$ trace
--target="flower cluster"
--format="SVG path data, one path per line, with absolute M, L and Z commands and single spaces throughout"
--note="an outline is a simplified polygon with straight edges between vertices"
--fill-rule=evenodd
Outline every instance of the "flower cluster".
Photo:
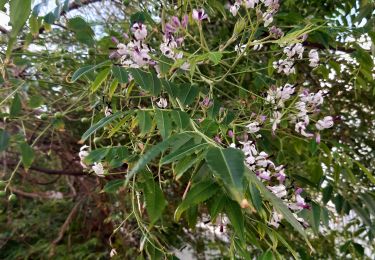
M 243 145 L 241 149 L 245 156 L 245 165 L 256 174 L 256 175 L 266 186 L 273 194 L 284 201 L 285 203 L 295 214 L 304 209 L 308 209 L 310 206 L 305 201 L 301 194 L 303 190 L 300 188 L 291 187 L 287 188 L 286 183 L 287 176 L 285 173 L 285 166 L 283 165 L 276 166 L 272 160 L 270 160 L 270 155 L 264 151 L 259 152 L 254 141 L 245 141 L 239 143 Z M 274 211 L 271 215 L 271 219 L 269 223 L 277 228 L 282 219 L 282 215 Z M 304 226 L 306 224 L 303 219 L 295 215 L 298 221 L 300 221 Z M 237 147 L 233 142 L 230 146 L 235 149 Z M 296 188 L 293 192 L 288 192 L 288 190 Z
M 79 155 L 80 161 L 81 166 L 85 169 L 88 169 L 89 167 L 84 161 L 85 159 L 89 154 L 88 148 L 90 148 L 89 146 L 85 145 L 83 145 L 80 149 Z M 97 163 L 95 161 L 94 165 L 91 166 L 91 170 L 99 177 L 104 177 L 104 168 L 101 162 Z
M 314 134 L 305 131 L 310 122 L 310 118 L 309 115 L 318 113 L 320 110 L 320 105 L 322 105 L 324 100 L 324 93 L 320 90 L 315 93 L 310 93 L 305 89 L 299 96 L 298 102 L 296 102 L 295 107 L 298 113 L 292 117 L 292 121 L 296 123 L 295 126 L 295 131 L 299 133 L 304 136 L 309 138 L 314 136 Z M 332 116 L 327 116 L 322 119 L 318 121 L 315 126 L 318 131 L 332 127 L 334 123 Z M 321 141 L 320 140 L 320 136 L 319 131 L 316 135 L 317 142 Z
M 169 22 L 165 24 L 164 31 L 163 41 L 160 45 L 160 50 L 162 54 L 171 59 L 176 60 L 183 58 L 183 52 L 177 49 L 182 46 L 184 39 L 183 35 L 179 35 L 179 32 L 182 32 L 187 29 L 188 21 L 188 16 L 184 15 L 181 22 L 178 17 L 174 16 L 171 18 Z M 184 70 L 189 70 L 189 63 L 185 62 L 180 68 Z M 156 66 L 157 71 L 159 71 L 158 66 Z
M 140 22 L 137 22 L 132 25 L 131 30 L 132 35 L 131 38 L 126 34 L 124 36 L 128 43 L 120 43 L 117 39 L 113 39 L 117 44 L 117 50 L 109 56 L 112 58 L 118 58 L 123 67 L 130 68 L 142 68 L 151 66 L 154 67 L 160 78 L 159 71 L 160 71 L 158 63 L 152 56 L 156 55 L 156 50 L 150 47 L 147 43 L 147 37 L 148 33 L 146 25 Z M 184 38 L 183 36 L 179 36 L 179 32 L 186 30 L 188 22 L 188 17 L 186 14 L 181 21 L 176 17 L 172 17 L 170 22 L 165 25 L 163 38 L 163 42 L 161 43 L 159 48 L 162 54 L 167 57 L 174 60 L 181 59 L 183 56 L 183 52 L 177 49 L 182 46 Z M 186 71 L 189 67 L 189 63 L 185 62 L 179 67 Z M 129 80 L 133 79 L 131 76 Z
M 233 16 L 236 16 L 241 6 L 242 6 L 248 9 L 254 9 L 258 4 L 262 3 L 267 9 L 264 13 L 259 9 L 257 9 L 257 13 L 258 17 L 261 17 L 264 23 L 265 28 L 266 27 L 271 23 L 272 23 L 274 14 L 278 11 L 279 7 L 279 0 L 236 0 L 233 4 L 229 4 L 229 6 L 228 7 Z
M 132 35 L 132 39 L 126 44 L 120 43 L 117 44 L 117 53 L 120 57 L 120 61 L 123 66 L 126 67 L 138 68 L 147 66 L 148 65 L 153 65 L 156 63 L 151 59 L 150 52 L 155 51 L 148 46 L 148 45 L 144 43 L 146 38 L 148 34 L 147 29 L 145 25 L 139 22 L 133 24 L 131 28 Z M 126 34 L 125 38 L 129 39 Z
M 287 177 L 285 173 L 285 167 L 282 165 L 277 166 L 270 160 L 270 156 L 264 151 L 259 152 L 256 147 L 255 141 L 240 142 L 245 156 L 245 165 L 256 174 L 258 178 L 264 182 L 268 189 L 278 197 L 284 200 L 287 206 L 295 213 L 303 209 L 310 208 L 301 195 L 303 189 L 299 188 L 292 192 L 288 192 L 285 182 Z M 315 135 L 308 132 L 307 127 L 310 122 L 310 116 L 319 112 L 319 108 L 323 103 L 324 95 L 321 90 L 315 93 L 310 93 L 304 89 L 298 96 L 295 104 L 291 105 L 296 109 L 292 110 L 288 120 L 295 124 L 295 131 L 304 136 L 310 138 Z M 295 85 L 287 84 L 281 87 L 271 86 L 267 93 L 266 102 L 272 105 L 273 111 L 270 121 L 272 124 L 272 132 L 274 133 L 283 116 L 280 110 L 284 109 L 287 101 L 291 99 L 296 92 Z M 329 128 L 333 126 L 333 116 L 327 116 L 322 119 L 317 121 L 315 125 L 317 131 Z M 252 134 L 260 131 L 265 120 L 264 116 L 259 118 L 261 119 L 250 123 L 246 126 L 247 132 Z M 274 211 L 271 215 L 271 219 L 268 224 L 278 227 L 282 217 L 278 212 Z M 295 49 L 289 49 L 287 53 L 291 57 L 300 55 L 301 51 L 299 47 Z M 308 225 L 302 219 L 295 215 L 297 219 L 304 225 Z M 316 141 L 320 142 L 320 137 L 319 132 L 316 135 Z M 230 147 L 236 147 L 232 143 Z
M 294 74 L 296 72 L 295 70 L 295 66 L 296 60 L 301 60 L 303 57 L 304 48 L 302 44 L 303 43 L 295 43 L 284 47 L 283 52 L 286 56 L 286 58 L 285 59 L 281 59 L 273 63 L 273 67 L 277 70 L 278 73 L 282 73 L 286 75 Z M 313 49 L 308 53 L 309 62 L 311 67 L 317 67 L 319 63 L 319 56 L 317 50 Z

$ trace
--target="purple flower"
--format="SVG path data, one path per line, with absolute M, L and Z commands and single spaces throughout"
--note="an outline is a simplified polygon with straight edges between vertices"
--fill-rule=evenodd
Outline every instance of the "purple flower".
M 211 106 L 212 104 L 212 102 L 209 97 L 205 97 L 201 103 L 201 105 L 207 108 Z
M 229 130 L 228 132 L 228 136 L 231 138 L 233 138 L 234 134 L 232 130 Z
M 201 21 L 205 19 L 208 19 L 208 15 L 205 13 L 204 9 L 193 9 L 192 18 L 197 21 Z
M 320 144 L 321 140 L 321 138 L 320 133 L 316 133 L 316 140 L 315 138 L 316 142 L 316 143 Z
M 116 37 L 112 36 L 111 39 L 113 43 L 118 44 L 119 44 L 119 41 Z
M 188 24 L 188 18 L 189 20 L 188 15 L 184 15 L 182 19 L 181 24 L 182 27 L 186 28 Z
M 217 143 L 221 143 L 223 141 L 221 139 L 217 134 L 214 138 L 214 139 Z
M 177 28 L 181 26 L 181 24 L 179 18 L 175 16 L 174 15 L 171 19 L 172 22 L 175 28 L 176 27 Z

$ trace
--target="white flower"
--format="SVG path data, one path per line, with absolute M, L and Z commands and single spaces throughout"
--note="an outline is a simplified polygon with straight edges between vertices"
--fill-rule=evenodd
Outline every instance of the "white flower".
M 237 51 L 239 53 L 243 53 L 246 48 L 246 44 L 240 45 L 241 44 L 237 44 L 236 46 L 235 44 L 235 51 Z
M 275 176 L 277 177 L 277 181 L 278 179 L 280 183 L 283 183 L 284 182 L 286 177 L 285 172 L 285 167 L 282 165 L 281 165 L 275 168 Z
M 273 168 L 275 167 L 274 163 L 270 160 L 268 160 L 269 155 L 265 152 L 263 151 L 259 153 L 259 154 L 256 158 L 256 164 L 258 167 L 269 168 L 269 167 Z
M 231 5 L 229 9 L 233 16 L 236 16 L 238 12 L 240 7 L 239 3 L 236 2 L 232 5 Z
M 322 104 L 324 100 L 322 91 L 320 90 L 316 93 L 311 93 L 309 94 L 303 93 L 300 95 L 302 103 L 303 102 L 305 102 L 310 104 L 314 106 L 318 106 Z
M 298 44 L 293 44 L 288 46 L 284 48 L 284 52 L 288 57 L 289 58 L 293 58 L 296 54 L 298 58 L 301 59 L 303 54 L 304 48 L 302 44 L 300 43 L 296 43 Z
M 297 43 L 293 48 L 295 53 L 298 57 L 300 59 L 301 59 L 303 54 L 304 48 L 302 44 L 301 43 Z
M 315 136 L 311 133 L 307 133 L 306 130 L 306 124 L 303 122 L 298 122 L 295 126 L 295 131 L 299 133 L 304 136 L 309 138 Z
M 260 124 L 257 122 L 253 122 L 251 123 L 246 126 L 248 129 L 248 133 L 255 133 L 259 131 L 260 129 Z
M 190 63 L 189 62 L 185 62 L 181 65 L 180 69 L 184 70 L 185 71 L 189 70 L 190 68 Z
M 113 114 L 112 109 L 108 106 L 106 106 L 104 110 L 104 113 L 106 117 L 107 117 Z
M 267 186 L 268 189 L 278 197 L 281 198 L 286 196 L 287 194 L 286 188 L 285 185 L 281 184 L 280 184 L 276 186 Z
M 242 152 L 243 151 L 245 155 L 246 156 L 256 156 L 258 153 L 258 151 L 257 151 L 254 143 L 252 142 L 246 142 L 241 144 L 243 144 Z
M 117 45 L 117 53 L 121 55 L 125 55 L 129 52 L 128 51 L 127 45 L 120 43 Z
M 147 64 L 148 64 L 151 59 L 151 58 L 148 53 L 149 53 L 149 48 L 141 49 L 136 48 L 132 53 L 132 57 L 134 62 L 141 67 Z
M 131 29 L 132 33 L 133 32 L 135 39 L 140 41 L 145 39 L 147 36 L 147 30 L 146 26 L 141 23 L 134 23 Z
M 273 68 L 274 66 L 275 70 L 276 68 L 278 73 L 283 73 L 287 75 L 289 75 L 295 73 L 294 62 L 291 60 L 280 60 L 276 62 L 273 62 Z
M 112 248 L 112 250 L 110 252 L 110 256 L 111 258 L 115 256 L 116 254 L 117 256 L 117 252 L 116 249 Z
M 283 100 L 285 100 L 289 99 L 294 92 L 295 87 L 293 85 L 287 84 L 281 89 L 280 98 Z
M 319 55 L 317 51 L 318 50 L 313 49 L 311 50 L 310 51 L 308 55 L 309 57 L 309 62 L 310 62 L 309 66 L 313 67 L 317 67 L 319 63 Z
M 244 4 L 246 8 L 254 8 L 255 6 L 255 4 L 259 3 L 259 0 L 245 0 Z
M 234 148 L 236 148 L 236 144 L 235 143 L 231 143 L 229 147 Z
M 275 132 L 276 128 L 277 130 L 277 125 L 281 122 L 282 114 L 278 111 L 274 111 L 273 113 L 273 117 L 269 120 L 273 123 L 272 126 L 272 132 Z
M 88 150 L 86 149 L 90 147 L 86 145 L 83 145 L 80 149 L 80 150 L 79 154 L 78 154 L 80 158 L 80 162 L 81 166 L 85 169 L 87 168 L 87 166 L 84 162 L 85 156 L 86 158 L 89 154 Z
M 47 194 L 48 198 L 53 199 L 63 199 L 64 195 L 63 197 L 63 193 L 54 191 L 48 191 Z
M 271 172 L 262 168 L 263 169 L 260 169 L 256 172 L 258 177 L 265 180 L 270 180 L 271 178 Z
M 271 216 L 271 220 L 268 223 L 276 228 L 278 228 L 283 216 L 275 211 L 273 211 Z
M 96 161 L 92 167 L 92 169 L 98 177 L 104 177 L 104 169 L 102 163 L 96 163 Z
M 319 122 L 316 123 L 316 128 L 319 130 L 328 129 L 326 128 L 331 128 L 333 125 L 334 124 L 332 116 L 327 116 L 322 119 L 317 121 Z
M 264 26 L 265 27 L 267 27 L 271 22 L 272 24 L 273 18 L 273 14 L 271 12 L 267 12 L 263 14 Z
M 253 49 L 254 51 L 258 51 L 262 49 L 263 45 L 264 44 L 258 44 L 254 45 Z
M 167 100 L 164 98 L 160 98 L 158 102 L 156 103 L 159 108 L 166 108 L 168 104 Z
M 208 15 L 205 13 L 204 9 L 198 9 L 200 10 L 194 9 L 193 10 L 192 17 L 194 20 L 201 21 L 205 19 L 208 19 Z
M 266 7 L 271 6 L 273 4 L 275 0 L 261 0 L 264 4 Z

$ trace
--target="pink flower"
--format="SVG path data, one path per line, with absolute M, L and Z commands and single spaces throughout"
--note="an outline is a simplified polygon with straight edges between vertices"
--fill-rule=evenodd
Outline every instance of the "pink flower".
M 147 31 L 146 26 L 141 23 L 136 23 L 132 26 L 131 30 L 133 33 L 136 40 L 144 40 L 147 36 Z

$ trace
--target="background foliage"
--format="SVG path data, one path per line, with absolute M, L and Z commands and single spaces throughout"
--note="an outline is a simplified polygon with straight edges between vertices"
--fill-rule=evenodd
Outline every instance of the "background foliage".
M 241 154 L 222 154 L 218 148 L 210 148 L 205 156 L 208 166 L 201 155 L 212 141 L 193 134 L 178 133 L 190 128 L 188 115 L 178 110 L 140 109 L 151 106 L 152 97 L 163 93 L 181 101 L 181 106 L 191 114 L 188 105 L 193 106 L 210 91 L 209 79 L 224 75 L 227 69 L 221 62 L 233 63 L 230 57 L 213 51 L 199 53 L 193 58 L 204 63 L 195 67 L 201 77 L 191 76 L 196 84 L 182 87 L 157 79 L 154 74 L 135 70 L 126 71 L 107 58 L 117 46 L 111 40 L 112 35 L 121 40 L 123 32 L 128 32 L 132 21 L 141 19 L 156 32 L 161 30 L 158 18 L 177 13 L 182 16 L 186 10 L 203 6 L 211 20 L 202 26 L 208 46 L 217 46 L 231 37 L 236 21 L 225 8 L 226 2 L 217 0 L 201 1 L 63 1 L 46 13 L 44 5 L 22 0 L 0 1 L 0 9 L 10 14 L 11 30 L 1 26 L 1 36 L 0 141 L 2 190 L 0 201 L 0 259 L 64 257 L 68 255 L 72 258 L 108 258 L 110 250 L 115 247 L 119 258 L 156 258 L 177 256 L 187 246 L 197 259 L 212 256 L 271 259 L 293 256 L 297 258 L 373 258 L 374 215 L 375 211 L 374 176 L 375 161 L 374 54 L 375 31 L 374 4 L 371 0 L 354 1 L 284 0 L 274 20 L 283 31 L 299 30 L 310 24 L 314 26 L 305 43 L 305 48 L 319 49 L 321 60 L 319 67 L 313 71 L 305 63 L 299 63 L 293 81 L 300 85 L 309 84 L 312 90 L 324 89 L 329 90 L 323 112 L 339 117 L 334 128 L 323 133 L 321 143 L 299 137 L 284 128 L 274 137 L 269 129 L 262 131 L 263 138 L 257 144 L 265 150 L 272 152 L 275 162 L 288 165 L 288 174 L 309 196 L 312 209 L 303 211 L 302 216 L 311 226 L 304 230 L 309 242 L 286 222 L 277 230 L 263 222 L 269 200 L 255 180 L 250 181 L 254 186 L 249 191 L 254 212 L 248 212 L 221 192 L 222 187 L 208 178 L 206 173 L 211 172 L 228 181 L 222 167 L 214 168 L 218 158 L 234 162 L 231 172 L 242 163 Z M 280 51 L 270 46 L 251 53 L 235 67 L 239 75 L 230 75 L 215 87 L 214 105 L 205 112 L 206 120 L 199 127 L 211 139 L 218 133 L 227 133 L 231 123 L 244 116 L 243 111 L 256 111 L 264 105 L 251 101 L 266 93 L 270 85 L 284 82 L 273 70 L 272 63 Z M 104 161 L 111 169 L 111 175 L 101 178 L 82 170 L 78 155 L 83 140 L 92 145 L 94 152 L 85 160 L 89 162 Z M 227 240 L 208 236 L 205 225 L 196 226 L 197 222 L 208 224 L 220 212 L 225 212 L 232 222 L 223 232 Z M 200 39 L 196 27 L 186 45 L 186 51 L 193 54 L 196 49 L 194 39 Z M 225 116 L 219 112 L 220 105 L 237 112 Z M 110 102 L 114 114 L 104 118 L 104 109 Z M 124 188 L 124 174 L 137 173 L 133 178 L 128 178 L 129 185 Z M 127 85 L 128 72 L 134 76 L 133 84 Z M 255 33 L 260 36 L 267 32 L 261 26 Z M 182 76 L 172 83 L 187 82 Z M 189 192 L 184 195 L 184 190 L 192 184 Z M 170 73 L 167 60 L 165 73 Z M 147 172 L 142 166 L 148 162 Z M 174 5 L 181 6 L 176 12 Z

